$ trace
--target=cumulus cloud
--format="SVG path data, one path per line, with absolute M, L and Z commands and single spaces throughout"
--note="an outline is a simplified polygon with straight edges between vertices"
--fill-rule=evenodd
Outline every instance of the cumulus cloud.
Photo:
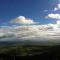
M 51 13 L 46 16 L 44 17 L 47 18 L 58 19 L 60 19 L 60 14 L 55 14 Z
M 31 19 L 27 18 L 23 16 L 20 16 L 11 21 L 11 23 L 15 23 L 22 24 L 35 24 L 35 22 Z

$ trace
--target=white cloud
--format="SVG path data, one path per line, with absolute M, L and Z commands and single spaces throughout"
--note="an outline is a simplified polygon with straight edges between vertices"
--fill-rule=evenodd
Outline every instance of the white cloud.
M 57 5 L 60 10 L 60 4 L 57 4 Z
M 60 10 L 60 4 L 56 4 L 58 5 L 54 8 L 54 11 Z
M 60 14 L 56 14 L 50 13 L 52 14 L 49 14 L 45 17 L 47 18 L 58 19 L 60 19 Z
M 24 24 L 35 24 L 35 23 L 32 19 L 26 18 L 24 16 L 20 16 L 11 21 L 11 23 L 15 23 Z

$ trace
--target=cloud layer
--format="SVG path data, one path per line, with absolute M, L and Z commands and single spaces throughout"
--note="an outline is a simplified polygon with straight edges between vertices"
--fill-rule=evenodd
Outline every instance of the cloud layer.
M 48 45 L 49 43 L 52 44 L 49 42 L 57 43 L 58 42 L 59 44 L 60 38 L 60 21 L 59 20 L 54 24 L 51 23 L 39 25 L 35 24 L 36 23 L 35 21 L 30 19 L 31 20 L 30 21 L 34 21 L 29 23 L 30 22 L 27 20 L 30 20 L 25 18 L 27 17 L 21 16 L 20 16 L 16 18 L 11 21 L 10 23 L 13 23 L 11 24 L 16 23 L 13 25 L 9 26 L 0 26 L 0 41 L 18 41 L 23 40 L 21 41 L 25 40 L 36 41 L 44 41 L 45 42 L 46 41 Z M 17 23 L 21 24 L 23 25 L 15 25 Z M 28 21 L 28 25 L 27 26 L 26 20 Z M 34 24 L 32 24 L 33 22 Z M 17 20 L 17 18 L 18 18 L 18 19 Z M 20 19 L 21 19 L 21 20 L 20 21 Z M 22 21 L 23 20 L 25 21 Z
M 60 39 L 60 21 L 57 21 L 56 24 L 44 24 L 44 25 L 19 25 L 18 27 L 17 25 L 14 26 L 13 24 L 12 26 L 1 26 L 1 28 L 0 28 L 0 41 L 5 41 L 5 40 L 8 40 L 8 41 L 13 41 L 13 40 L 39 40 L 39 41 L 44 41 L 44 40 L 56 40 L 57 39 L 59 40 Z M 25 17 L 22 17 L 22 16 L 18 17 L 15 19 L 15 22 L 14 22 L 14 20 L 13 21 L 14 23 L 18 23 L 19 22 L 19 23 L 22 23 L 25 24 L 27 23 L 30 24 L 30 23 L 34 23 L 34 21 L 33 22 L 30 22 L 32 20 L 28 21 L 29 19 L 28 20 Z M 25 22 L 26 19 L 28 22 Z M 22 20 L 24 20 L 23 22 Z M 20 21 L 21 18 L 21 21 Z M 30 22 L 30 23 L 29 22 Z M 36 23 L 36 22 L 35 23 Z

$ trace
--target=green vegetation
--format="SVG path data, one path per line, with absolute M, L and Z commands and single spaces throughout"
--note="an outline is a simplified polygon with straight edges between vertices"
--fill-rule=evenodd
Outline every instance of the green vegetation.
M 18 45 L 5 46 L 0 47 L 0 55 L 12 55 L 21 56 L 25 56 L 29 55 L 27 56 L 33 55 L 40 54 L 48 50 L 48 48 L 51 48 L 47 46 L 41 46 L 35 45 L 37 46 L 33 45 L 35 46 L 29 45 L 22 45 L 16 44 Z
M 52 47 L 50 46 L 45 46 L 33 45 L 23 45 L 15 44 L 17 45 L 12 45 L 4 46 L 0 47 L 0 55 L 7 55 L 12 56 L 10 55 L 21 56 L 30 56 L 31 55 L 32 56 L 38 54 L 43 54 L 41 53 L 46 52 Z
M 48 56 L 52 54 L 52 56 L 55 52 L 56 51 L 60 51 L 59 48 L 60 50 L 60 46 L 46 46 L 32 45 L 25 45 L 15 44 L 15 45 L 1 46 L 0 47 L 0 60 L 4 60 L 9 57 L 13 57 L 13 58 L 17 56 L 36 56 L 37 55 L 41 57 L 41 56 Z M 11 58 L 7 59 L 9 60 Z M 47 55 L 47 54 L 48 54 L 49 55 Z M 12 60 L 13 60 L 13 59 L 12 58 Z

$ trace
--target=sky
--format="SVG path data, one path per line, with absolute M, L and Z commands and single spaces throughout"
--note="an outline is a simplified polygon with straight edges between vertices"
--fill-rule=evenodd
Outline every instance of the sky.
M 24 16 L 28 18 L 34 19 L 36 21 L 42 23 L 40 24 L 50 23 L 51 22 L 53 23 L 56 22 L 51 19 L 45 19 L 45 17 L 48 13 L 52 13 L 53 11 L 53 7 L 55 7 L 58 2 L 58 0 L 0 0 L 0 25 L 8 22 L 12 19 L 19 16 Z M 47 12 L 47 10 L 48 10 L 48 11 Z M 54 13 L 55 13 L 55 12 L 54 11 Z
M 0 0 L 0 41 L 14 41 L 18 40 L 16 41 L 21 40 L 32 40 L 43 41 L 58 42 L 56 41 L 60 42 L 60 0 Z

